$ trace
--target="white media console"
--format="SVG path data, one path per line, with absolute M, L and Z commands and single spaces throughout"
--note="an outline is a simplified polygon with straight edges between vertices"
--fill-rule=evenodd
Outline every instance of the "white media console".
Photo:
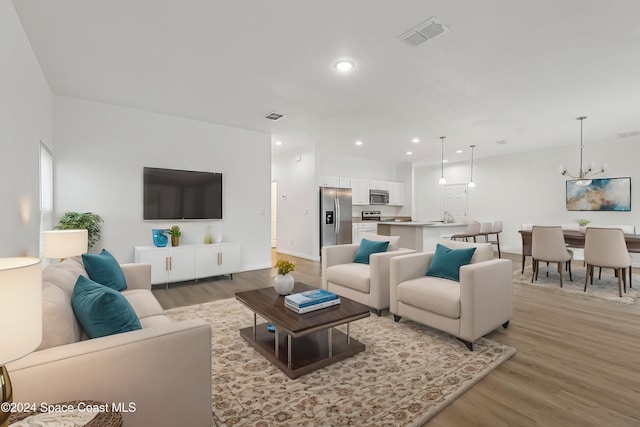
M 239 243 L 223 242 L 225 243 L 201 244 L 189 244 L 173 247 L 169 245 L 165 247 L 147 246 L 135 246 L 135 263 L 151 263 L 151 284 L 166 284 L 179 281 L 196 280 L 207 277 L 225 275 L 231 275 L 239 270 L 241 266 L 241 247 Z

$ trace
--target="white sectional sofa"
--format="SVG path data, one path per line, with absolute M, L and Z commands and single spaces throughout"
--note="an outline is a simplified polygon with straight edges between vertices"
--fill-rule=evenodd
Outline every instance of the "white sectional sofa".
M 64 262 L 50 266 L 43 270 L 43 339 L 39 348 L 29 355 L 7 365 L 14 388 L 14 402 L 42 404 L 79 400 L 96 400 L 110 404 L 122 404 L 131 411 L 122 413 L 125 426 L 145 427 L 150 426 L 210 426 L 212 421 L 211 400 L 211 332 L 209 324 L 201 320 L 173 321 L 166 316 L 162 308 L 151 292 L 149 264 L 121 264 L 128 288 L 121 292 L 139 317 L 143 329 L 93 339 L 89 339 L 74 315 L 71 303 L 71 297 L 77 277 L 86 274 L 81 258 L 68 258 Z

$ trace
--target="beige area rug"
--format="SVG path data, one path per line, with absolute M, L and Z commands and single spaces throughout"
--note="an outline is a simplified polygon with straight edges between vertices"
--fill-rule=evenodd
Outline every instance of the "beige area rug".
M 594 276 L 593 285 L 588 285 L 585 293 L 584 288 L 586 269 L 583 267 L 572 266 L 572 271 L 573 281 L 569 281 L 569 275 L 567 271 L 563 271 L 563 289 L 560 288 L 559 277 L 556 265 L 549 265 L 549 276 L 546 275 L 547 270 L 546 263 L 541 263 L 537 281 L 531 283 L 532 270 L 528 265 L 523 275 L 520 269 L 514 271 L 513 278 L 514 282 L 534 286 L 549 288 L 556 288 L 568 293 L 573 293 L 584 297 L 601 299 L 626 304 L 640 304 L 640 274 L 634 274 L 632 280 L 633 288 L 630 288 L 627 282 L 627 292 L 619 296 L 618 285 L 618 279 L 614 275 L 613 269 L 603 269 L 601 279 L 598 279 L 598 268 L 594 268 Z
M 412 322 L 394 322 L 391 315 L 381 317 L 373 316 L 352 323 L 350 329 L 353 337 L 366 345 L 366 350 L 354 356 L 293 380 L 272 365 L 240 337 L 239 329 L 252 325 L 254 314 L 234 299 L 227 299 L 203 304 L 167 310 L 169 316 L 176 320 L 200 318 L 212 324 L 212 404 L 215 426 L 408 426 L 421 425 L 515 353 L 514 348 L 483 338 L 475 343 L 473 352 L 468 351 L 464 344 L 449 335 Z

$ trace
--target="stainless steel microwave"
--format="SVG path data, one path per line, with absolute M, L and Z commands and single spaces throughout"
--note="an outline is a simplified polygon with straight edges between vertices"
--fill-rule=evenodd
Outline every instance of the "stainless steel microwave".
M 385 190 L 370 190 L 369 195 L 369 205 L 387 205 L 389 202 L 389 192 Z

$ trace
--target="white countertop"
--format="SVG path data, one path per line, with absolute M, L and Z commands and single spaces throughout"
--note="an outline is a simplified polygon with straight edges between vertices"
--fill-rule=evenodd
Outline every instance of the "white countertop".
M 410 221 L 406 222 L 398 221 L 387 221 L 385 222 L 380 222 L 377 224 L 387 225 L 402 226 L 425 227 L 448 227 L 467 226 L 467 223 L 453 223 L 431 222 L 422 222 Z

